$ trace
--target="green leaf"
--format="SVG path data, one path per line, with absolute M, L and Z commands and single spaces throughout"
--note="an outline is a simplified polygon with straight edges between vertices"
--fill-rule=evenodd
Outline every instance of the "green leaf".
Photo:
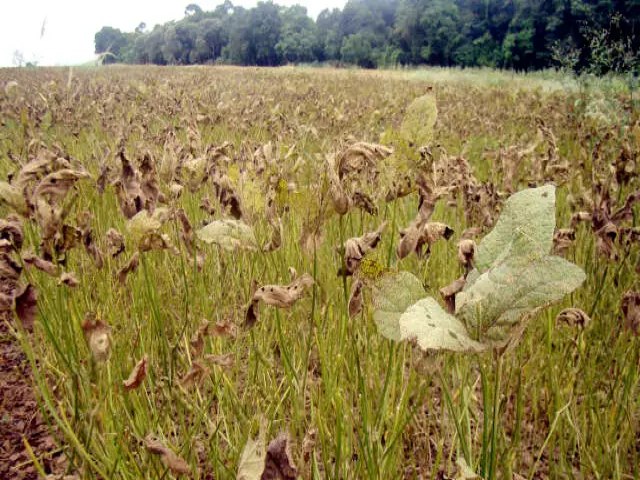
M 475 258 L 475 266 L 479 273 L 485 272 L 509 247 L 513 243 L 515 235 L 524 235 L 530 242 L 529 248 L 540 255 L 545 255 L 549 253 L 553 244 L 553 235 L 556 224 L 555 217 L 555 188 L 552 184 L 537 188 L 526 189 L 511 196 L 505 203 L 499 219 L 494 228 L 488 235 L 484 237 L 478 246 Z M 476 275 L 475 272 L 468 281 L 470 284 Z
M 444 310 L 434 298 L 427 297 L 409 307 L 399 320 L 400 331 L 402 340 L 415 339 L 422 350 L 447 350 L 457 352 L 480 352 L 486 349 L 484 345 L 472 339 L 469 335 L 463 323 L 455 317 Z
M 512 326 L 519 322 L 525 315 L 531 314 L 543 307 L 560 300 L 567 294 L 579 287 L 585 279 L 585 273 L 577 266 L 560 257 L 540 254 L 536 240 L 516 229 L 514 240 L 486 272 L 478 276 L 475 281 L 456 296 L 456 315 L 463 320 L 470 329 L 478 329 L 480 333 L 491 335 L 490 329 L 497 327 Z
M 408 107 L 403 120 L 400 130 L 402 137 L 418 146 L 423 146 L 429 144 L 433 138 L 434 127 L 437 119 L 437 106 L 435 96 L 429 93 L 415 99 Z
M 399 320 L 401 316 L 408 307 L 425 297 L 425 291 L 419 279 L 410 273 L 404 271 L 393 274 L 385 275 L 372 286 L 372 298 L 375 309 L 373 317 L 378 327 L 379 332 L 385 337 L 391 340 L 397 341 L 401 340 Z
M 210 244 L 214 243 L 227 250 L 243 249 L 248 250 L 257 250 L 258 244 L 253 229 L 248 225 L 240 221 L 228 219 L 226 220 L 217 220 L 212 222 L 196 232 L 199 239 Z

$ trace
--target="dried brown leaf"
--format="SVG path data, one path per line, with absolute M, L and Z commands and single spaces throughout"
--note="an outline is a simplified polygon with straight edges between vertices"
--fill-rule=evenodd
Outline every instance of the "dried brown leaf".
M 175 476 L 190 474 L 191 470 L 187 462 L 167 447 L 159 440 L 149 433 L 145 439 L 145 446 L 150 453 L 157 455 L 159 455 L 162 462 Z
M 30 330 L 34 324 L 37 312 L 37 292 L 35 287 L 28 283 L 24 288 L 18 291 L 14 298 L 15 302 L 15 310 L 17 315 L 25 329 Z
M 128 275 L 136 271 L 139 265 L 139 258 L 140 254 L 137 252 L 135 252 L 125 266 L 121 268 L 117 274 L 117 277 L 120 284 L 124 285 L 126 281 Z
M 147 364 L 148 358 L 145 354 L 142 359 L 135 365 L 128 378 L 122 382 L 125 390 L 132 390 L 140 386 L 144 380 L 146 376 L 147 370 Z

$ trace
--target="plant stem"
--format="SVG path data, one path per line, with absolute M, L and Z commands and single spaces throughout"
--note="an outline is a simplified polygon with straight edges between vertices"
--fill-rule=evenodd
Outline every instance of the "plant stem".
M 498 433 L 497 428 L 500 405 L 500 397 L 502 370 L 502 355 L 498 354 L 495 360 L 495 385 L 493 405 L 493 414 L 491 436 L 491 454 L 489 468 L 488 480 L 495 480 L 497 473 L 497 437 Z

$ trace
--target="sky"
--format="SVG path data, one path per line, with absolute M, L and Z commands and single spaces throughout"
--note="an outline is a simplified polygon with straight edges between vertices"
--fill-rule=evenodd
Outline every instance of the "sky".
M 0 67 L 14 66 L 14 54 L 16 50 L 22 53 L 25 61 L 35 61 L 40 65 L 75 65 L 94 60 L 94 34 L 104 26 L 110 26 L 126 31 L 132 31 L 143 21 L 149 30 L 156 24 L 183 18 L 185 7 L 191 3 L 195 3 L 205 10 L 211 10 L 225 0 L 98 0 L 31 0 L 9 1 L 5 0 L 0 8 Z M 289 6 L 295 4 L 306 6 L 309 14 L 314 18 L 325 8 L 342 8 L 347 0 L 274 0 L 277 4 Z M 231 0 L 234 5 L 246 7 L 256 6 L 257 0 Z

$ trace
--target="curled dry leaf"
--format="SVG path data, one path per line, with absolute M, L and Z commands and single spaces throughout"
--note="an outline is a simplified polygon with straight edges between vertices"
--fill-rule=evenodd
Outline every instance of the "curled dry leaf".
M 130 219 L 139 212 L 143 210 L 145 203 L 144 195 L 142 191 L 139 179 L 140 175 L 134 168 L 126 157 L 123 143 L 122 143 L 117 155 L 122 165 L 121 176 L 114 184 L 119 205 L 122 212 L 126 218 Z
M 128 275 L 136 271 L 139 265 L 139 253 L 135 252 L 125 266 L 121 268 L 117 274 L 117 277 L 120 284 L 124 285 L 126 281 Z
M 448 312 L 452 314 L 455 313 L 455 295 L 462 291 L 466 283 L 465 275 L 455 280 L 447 286 L 440 289 L 439 292 L 445 302 Z
M 315 449 L 317 438 L 317 434 L 318 432 L 316 428 L 311 428 L 306 432 L 303 440 L 302 447 L 303 460 L 305 464 L 309 463 L 311 459 L 312 454 Z
M 151 232 L 140 239 L 138 246 L 140 251 L 141 252 L 145 252 L 157 250 L 168 250 L 175 255 L 179 255 L 179 251 L 175 245 L 172 242 L 170 238 L 167 234 L 162 234 L 158 232 Z
M 378 162 L 386 158 L 393 153 L 393 149 L 382 145 L 363 142 L 356 142 L 338 154 L 335 166 L 340 179 L 348 175 L 353 174 L 357 175 L 363 173 L 376 171 Z
M 94 359 L 99 362 L 103 362 L 107 360 L 111 351 L 111 328 L 100 320 L 96 318 L 95 314 L 90 312 L 86 315 L 82 325 L 82 329 L 89 348 Z
M 231 353 L 227 354 L 217 355 L 211 354 L 203 356 L 205 360 L 215 365 L 225 368 L 231 368 L 234 364 L 234 355 Z
M 283 433 L 279 435 L 268 444 L 266 458 L 265 467 L 260 480 L 296 480 L 298 473 L 297 468 L 292 458 L 289 436 Z
M 271 238 L 266 245 L 261 249 L 265 252 L 271 252 L 276 250 L 280 248 L 282 244 L 283 232 L 282 222 L 279 218 L 275 218 L 269 222 L 270 224 L 272 233 Z
M 33 193 L 33 198 L 45 197 L 49 204 L 55 205 L 61 202 L 67 194 L 70 188 L 72 188 L 78 180 L 90 177 L 87 172 L 68 169 L 62 169 L 51 173 L 44 177 L 37 185 Z
M 376 248 L 381 239 L 381 235 L 386 226 L 386 221 L 380 225 L 376 231 L 367 233 L 360 237 L 349 238 L 344 245 L 344 263 L 346 267 L 346 275 L 353 275 L 359 267 L 360 263 L 366 254 Z
M 420 258 L 424 255 L 428 256 L 432 245 L 438 240 L 442 238 L 447 240 L 453 235 L 454 231 L 448 225 L 438 222 L 415 223 L 415 222 L 406 229 L 400 231 L 401 240 L 397 248 L 397 254 L 400 259 L 404 258 L 412 252 L 415 252 Z M 425 253 L 422 250 L 424 245 L 428 246 Z
M 17 315 L 25 329 L 31 329 L 35 321 L 37 310 L 37 292 L 35 287 L 28 283 L 25 287 L 17 292 L 14 298 L 15 304 L 15 310 Z
M 14 214 L 10 214 L 5 218 L 0 220 L 0 239 L 8 241 L 13 249 L 17 250 L 21 249 L 24 241 L 24 237 L 22 223 L 18 217 Z
M 106 237 L 109 254 L 114 258 L 115 258 L 125 251 L 125 247 L 124 236 L 114 228 L 110 228 L 106 233 Z
M 147 364 L 148 358 L 145 354 L 142 359 L 136 364 L 127 379 L 123 381 L 123 385 L 126 390 L 132 390 L 140 386 L 144 380 L 146 376 L 147 370 Z
M 640 292 L 634 291 L 628 291 L 623 295 L 621 303 L 621 308 L 625 318 L 625 328 L 629 329 L 636 336 L 640 335 Z
M 56 265 L 48 261 L 33 254 L 27 254 L 23 256 L 23 260 L 26 265 L 37 268 L 37 269 L 46 273 L 51 276 L 58 276 L 58 269 Z
M 363 290 L 364 284 L 361 279 L 356 279 L 353 283 L 351 288 L 348 306 L 349 316 L 351 318 L 355 317 L 362 311 L 363 303 Z
M 253 295 L 245 316 L 245 327 L 249 328 L 257 321 L 258 317 L 257 307 L 260 302 L 280 308 L 289 308 L 298 300 L 302 297 L 306 289 L 312 286 L 314 281 L 310 275 L 305 273 L 286 286 L 280 285 L 266 285 L 257 289 Z
M 571 246 L 575 240 L 576 236 L 575 233 L 575 229 L 571 228 L 565 228 L 561 229 L 556 229 L 554 233 L 553 240 L 553 244 L 554 252 L 560 255 L 566 252 Z
M 618 227 L 612 222 L 607 222 L 604 226 L 595 232 L 596 238 L 596 246 L 599 254 L 612 261 L 618 261 L 618 255 L 614 243 L 618 234 Z
M 73 288 L 77 287 L 80 283 L 74 273 L 70 272 L 65 272 L 59 277 L 58 281 L 58 285 L 64 285 L 68 287 Z
M 184 387 L 188 387 L 195 384 L 199 384 L 202 380 L 205 375 L 209 373 L 209 369 L 200 362 L 195 360 L 187 372 L 180 380 L 180 384 Z
M 329 186 L 329 194 L 335 211 L 340 215 L 344 215 L 351 209 L 351 200 L 346 193 L 335 167 L 335 158 L 327 156 L 326 159 L 326 169 Z
M 195 241 L 195 237 L 193 229 L 189 220 L 183 208 L 176 211 L 176 216 L 179 221 L 182 228 L 180 233 L 180 237 L 186 248 L 189 253 L 192 254 L 196 251 Z
M 358 208 L 368 213 L 373 216 L 378 216 L 378 208 L 375 204 L 373 199 L 368 195 L 365 192 L 355 191 L 352 196 L 353 205 Z
M 461 239 L 458 243 L 457 257 L 460 263 L 465 269 L 465 277 L 473 268 L 473 261 L 475 253 L 476 245 L 474 241 L 470 239 Z
M 145 439 L 145 447 L 151 454 L 159 455 L 162 462 L 165 466 L 167 468 L 175 475 L 189 474 L 191 471 L 186 461 L 176 454 L 150 433 Z
M 577 327 L 582 329 L 586 328 L 591 321 L 590 317 L 582 310 L 577 308 L 568 308 L 563 310 L 557 315 L 556 319 L 556 323 L 562 323 L 566 324 L 570 327 Z
M 14 297 L 17 289 L 20 276 L 22 272 L 22 267 L 15 261 L 13 259 L 9 251 L 0 253 L 0 311 L 5 312 L 12 310 L 14 303 Z

